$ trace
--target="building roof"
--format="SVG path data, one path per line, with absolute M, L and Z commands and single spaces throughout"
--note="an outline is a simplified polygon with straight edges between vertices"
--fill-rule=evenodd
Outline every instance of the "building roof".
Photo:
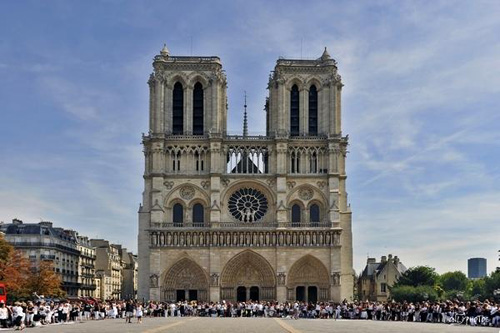
M 24 223 L 18 220 L 14 220 L 13 223 L 0 225 L 0 229 L 7 235 L 45 235 L 59 238 L 68 241 L 72 242 L 76 242 L 76 238 L 74 236 L 71 231 L 60 228 L 54 228 L 51 222 L 44 221 L 37 223 Z

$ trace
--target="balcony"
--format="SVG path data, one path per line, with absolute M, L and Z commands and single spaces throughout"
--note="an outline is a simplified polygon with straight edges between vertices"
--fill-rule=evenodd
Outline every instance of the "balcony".
M 183 229 L 239 229 L 264 229 L 307 228 L 305 229 L 314 228 L 334 228 L 334 223 L 326 221 L 320 222 L 293 222 L 295 223 L 285 222 L 281 223 L 275 222 L 270 223 L 256 222 L 251 223 L 245 222 L 236 222 L 233 221 L 229 222 L 194 223 L 190 222 L 182 223 L 164 222 L 159 223 L 151 222 L 151 230 L 172 229 L 176 230 Z
M 170 223 L 159 223 L 160 226 L 149 229 L 150 247 L 274 247 L 333 247 L 340 246 L 340 236 L 342 229 L 330 222 L 326 223 L 297 223 L 281 225 L 277 223 L 270 224 L 226 222 L 222 223 L 214 223 L 206 227 L 191 227 Z

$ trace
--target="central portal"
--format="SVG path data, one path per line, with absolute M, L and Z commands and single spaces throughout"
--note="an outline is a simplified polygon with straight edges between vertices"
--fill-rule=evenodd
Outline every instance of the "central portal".
M 265 258 L 253 251 L 249 250 L 245 250 L 234 257 L 225 265 L 221 275 L 221 299 L 241 302 L 249 300 L 274 300 L 276 296 L 276 285 L 275 274 L 271 266 Z

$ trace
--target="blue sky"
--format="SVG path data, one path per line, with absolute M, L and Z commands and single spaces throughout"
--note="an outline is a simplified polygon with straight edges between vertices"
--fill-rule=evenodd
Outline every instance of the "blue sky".
M 263 107 L 268 76 L 279 56 L 298 58 L 319 57 L 325 45 L 338 62 L 343 81 L 343 132 L 349 135 L 348 188 L 353 214 L 355 269 L 360 272 L 368 255 L 378 257 L 390 253 L 400 256 L 406 266 L 427 264 L 442 272 L 459 269 L 465 271 L 467 257 L 487 257 L 489 272 L 496 266 L 500 240 L 500 3 L 496 1 L 309 1 L 209 1 L 1 1 L 0 8 L 0 220 L 7 222 L 16 217 L 30 223 L 44 219 L 93 237 L 103 237 L 136 250 L 137 210 L 141 200 L 143 163 L 140 133 L 148 131 L 148 81 L 152 58 L 166 42 L 173 55 L 220 55 L 228 77 L 229 113 L 228 126 L 231 132 L 241 132 L 243 90 L 248 94 L 250 133 L 265 132 Z

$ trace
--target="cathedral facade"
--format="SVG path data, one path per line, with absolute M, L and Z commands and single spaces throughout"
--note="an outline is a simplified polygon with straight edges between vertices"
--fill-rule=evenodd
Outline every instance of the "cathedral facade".
M 139 210 L 139 232 L 138 241 L 139 283 L 138 298 L 165 301 L 187 300 L 214 301 L 272 300 L 339 301 L 353 298 L 353 274 L 351 212 L 347 200 L 345 163 L 347 139 L 341 132 L 341 95 L 342 85 L 336 62 L 326 51 L 316 60 L 279 59 L 269 78 L 266 106 L 266 136 L 247 135 L 246 121 L 242 135 L 227 135 L 227 117 L 226 76 L 219 57 L 189 56 L 173 56 L 165 46 L 153 61 L 154 72 L 150 75 L 149 133 L 143 136 L 145 163 L 143 202 Z

